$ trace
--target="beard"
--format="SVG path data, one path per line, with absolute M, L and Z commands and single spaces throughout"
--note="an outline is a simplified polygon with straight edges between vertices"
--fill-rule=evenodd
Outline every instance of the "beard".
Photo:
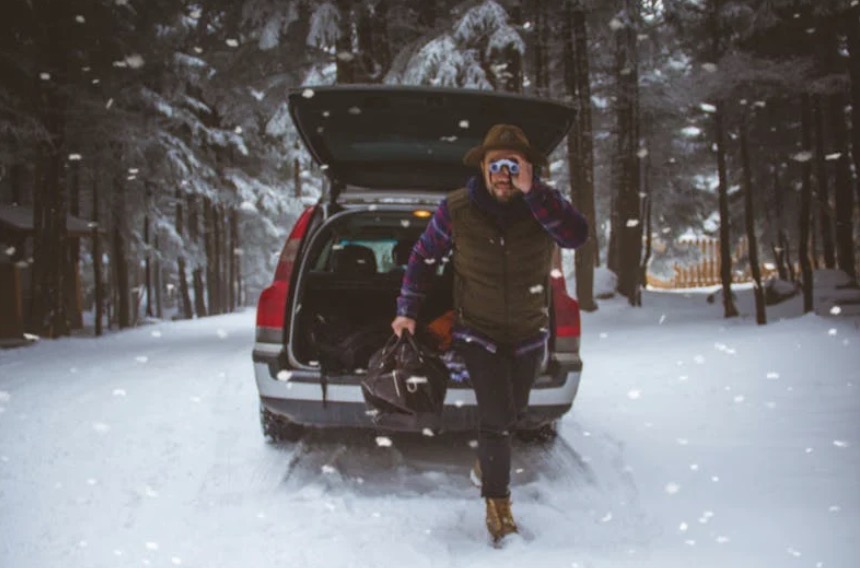
M 501 203 L 507 203 L 511 201 L 516 197 L 522 194 L 522 191 L 515 187 L 513 183 L 497 182 L 492 184 L 490 192 L 495 199 Z

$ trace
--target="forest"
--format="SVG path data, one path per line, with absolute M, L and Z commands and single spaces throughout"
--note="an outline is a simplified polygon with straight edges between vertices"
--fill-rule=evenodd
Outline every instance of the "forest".
M 856 283 L 860 234 L 860 0 L 3 0 L 0 16 L 0 295 L 20 306 L 26 331 L 46 337 L 63 337 L 82 327 L 81 311 L 93 312 L 95 330 L 129 327 L 144 317 L 190 318 L 229 312 L 252 304 L 271 278 L 286 235 L 299 215 L 322 192 L 322 172 L 303 148 L 287 113 L 287 91 L 300 87 L 360 83 L 433 86 L 502 91 L 563 101 L 577 108 L 577 122 L 551 158 L 548 176 L 591 221 L 592 239 L 575 254 L 576 295 L 583 310 L 595 310 L 594 269 L 603 266 L 617 275 L 617 292 L 636 306 L 651 278 L 671 281 L 680 266 L 698 262 L 694 240 L 714 239 L 724 317 L 737 316 L 730 284 L 744 278 L 755 282 L 758 322 L 764 324 L 766 279 L 798 283 L 806 311 L 813 310 L 813 270 L 838 268 Z

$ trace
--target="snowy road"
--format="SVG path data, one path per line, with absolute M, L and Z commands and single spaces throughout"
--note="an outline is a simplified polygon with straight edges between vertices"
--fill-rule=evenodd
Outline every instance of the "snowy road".
M 574 411 L 562 421 L 561 437 L 552 448 L 520 447 L 515 462 L 514 509 L 525 531 L 500 551 L 486 546 L 482 504 L 466 475 L 471 460 L 470 437 L 394 438 L 392 447 L 378 447 L 370 435 L 339 431 L 314 434 L 296 448 L 267 445 L 260 435 L 250 357 L 254 318 L 251 312 L 186 322 L 156 324 L 99 339 L 68 339 L 0 352 L 0 568 L 151 566 L 237 567 L 450 566 L 758 566 L 857 567 L 860 563 L 860 348 L 857 319 L 808 316 L 757 327 L 748 318 L 726 323 L 701 295 L 648 294 L 645 308 L 634 311 L 614 299 L 585 317 L 583 385 Z

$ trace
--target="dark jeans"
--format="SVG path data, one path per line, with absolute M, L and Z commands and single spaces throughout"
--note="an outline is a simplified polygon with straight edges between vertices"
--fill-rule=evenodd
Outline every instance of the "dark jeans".
M 479 418 L 478 458 L 481 466 L 482 497 L 505 497 L 509 495 L 511 460 L 511 438 L 517 422 L 527 409 L 530 391 L 536 377 L 542 354 L 541 349 L 516 357 L 510 347 L 501 346 L 496 353 L 491 353 L 479 344 L 457 341 L 455 348 L 463 358 L 476 395 Z

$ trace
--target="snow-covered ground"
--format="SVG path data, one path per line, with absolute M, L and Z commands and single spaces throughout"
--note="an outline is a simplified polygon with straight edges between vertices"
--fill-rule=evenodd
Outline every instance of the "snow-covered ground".
M 574 409 L 561 423 L 561 436 L 552 447 L 517 447 L 512 501 L 523 532 L 499 551 L 488 546 L 483 525 L 483 504 L 466 477 L 471 460 L 470 437 L 394 438 L 390 447 L 376 445 L 372 436 L 341 432 L 318 433 L 297 447 L 271 446 L 260 437 L 251 360 L 253 311 L 189 322 L 160 323 L 95 339 L 72 338 L 0 352 L 0 566 L 6 568 L 152 566 L 234 567 L 499 566 L 582 567 L 856 567 L 860 564 L 860 320 L 855 316 L 799 316 L 799 298 L 769 310 L 770 324 L 756 327 L 752 316 L 723 321 L 720 305 L 706 302 L 707 291 L 645 294 L 643 309 L 629 308 L 621 299 L 602 300 L 599 312 L 584 315 L 584 380 Z M 753 314 L 750 290 L 738 289 L 741 312 Z

